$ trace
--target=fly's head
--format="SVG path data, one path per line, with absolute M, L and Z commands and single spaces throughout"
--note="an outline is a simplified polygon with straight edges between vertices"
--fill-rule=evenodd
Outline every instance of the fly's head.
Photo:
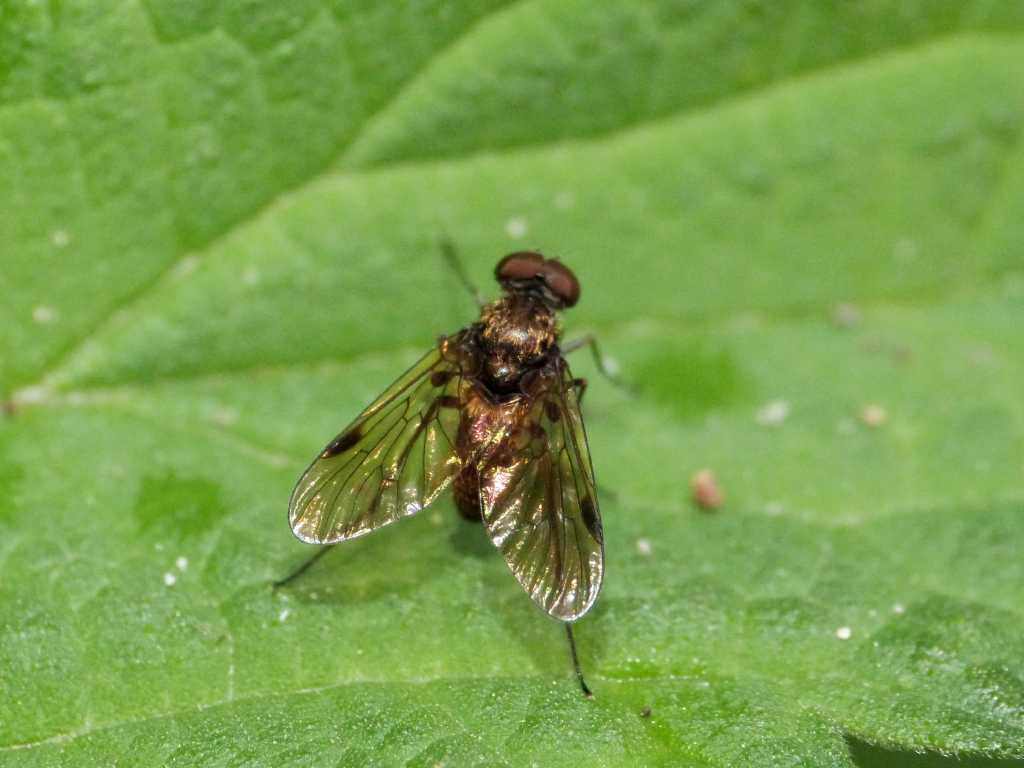
M 523 251 L 510 254 L 499 261 L 495 269 L 495 277 L 504 290 L 510 294 L 523 294 L 537 299 L 543 302 L 552 310 L 559 310 L 572 307 L 578 302 L 580 294 L 580 285 L 573 272 L 556 259 L 547 259 L 539 253 L 530 251 Z

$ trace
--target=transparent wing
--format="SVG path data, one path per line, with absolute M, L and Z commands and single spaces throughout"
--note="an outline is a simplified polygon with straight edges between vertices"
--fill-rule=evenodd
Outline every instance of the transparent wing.
M 604 568 L 603 534 L 592 467 L 576 391 L 567 363 L 559 359 L 538 389 L 524 421 L 510 437 L 508 452 L 497 451 L 481 468 L 481 513 L 489 536 L 503 554 L 514 575 L 534 601 L 550 615 L 564 621 L 574 621 L 590 610 L 601 588 Z
M 462 466 L 455 445 L 458 430 L 465 355 L 458 353 L 460 334 L 444 340 L 389 387 L 376 401 L 364 410 L 354 422 L 330 442 L 307 469 L 293 491 L 289 506 L 289 521 L 295 536 L 309 543 L 330 544 L 357 537 L 424 509 L 447 487 Z

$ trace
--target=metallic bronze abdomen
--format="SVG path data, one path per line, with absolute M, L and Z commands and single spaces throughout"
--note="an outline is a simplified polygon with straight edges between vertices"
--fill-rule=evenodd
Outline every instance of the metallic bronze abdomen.
M 524 414 L 525 402 L 521 399 L 495 403 L 479 388 L 480 384 L 472 383 L 466 390 L 456 444 L 456 448 L 463 465 L 453 484 L 454 497 L 460 516 L 471 521 L 480 521 L 480 466 L 500 466 L 508 463 L 510 443 Z
M 469 464 L 464 467 L 454 480 L 454 497 L 459 514 L 468 521 L 475 522 L 481 522 L 481 517 L 479 495 L 479 478 L 476 466 Z

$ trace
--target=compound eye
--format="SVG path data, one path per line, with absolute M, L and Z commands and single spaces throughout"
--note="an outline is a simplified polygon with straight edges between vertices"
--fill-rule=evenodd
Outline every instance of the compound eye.
M 577 302 L 580 295 L 580 286 L 578 280 L 570 269 L 556 260 L 546 261 L 542 274 L 544 280 L 550 292 L 562 302 L 565 307 L 573 307 Z
M 495 271 L 496 278 L 499 282 L 508 281 L 529 280 L 540 276 L 544 270 L 545 260 L 539 253 L 528 251 L 511 253 L 498 262 Z

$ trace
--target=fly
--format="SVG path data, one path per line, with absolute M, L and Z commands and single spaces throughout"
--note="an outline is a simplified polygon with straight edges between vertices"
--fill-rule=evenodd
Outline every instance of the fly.
M 563 354 L 589 344 L 601 370 L 607 374 L 592 336 L 561 348 L 557 313 L 577 304 L 581 285 L 569 268 L 534 251 L 512 253 L 498 262 L 494 274 L 504 294 L 492 303 L 481 300 L 480 320 L 440 341 L 322 450 L 297 482 L 289 503 L 289 523 L 294 534 L 305 543 L 329 545 L 356 538 L 427 508 L 451 485 L 458 512 L 466 520 L 482 523 L 488 537 L 503 555 L 515 578 L 540 608 L 565 624 L 574 668 L 583 693 L 591 696 L 579 664 L 571 625 L 589 611 L 599 594 L 604 574 L 604 538 L 593 470 L 579 404 L 587 383 L 573 376 Z M 327 551 L 326 547 L 278 586 L 293 580 Z M 458 265 L 449 246 L 445 253 Z

